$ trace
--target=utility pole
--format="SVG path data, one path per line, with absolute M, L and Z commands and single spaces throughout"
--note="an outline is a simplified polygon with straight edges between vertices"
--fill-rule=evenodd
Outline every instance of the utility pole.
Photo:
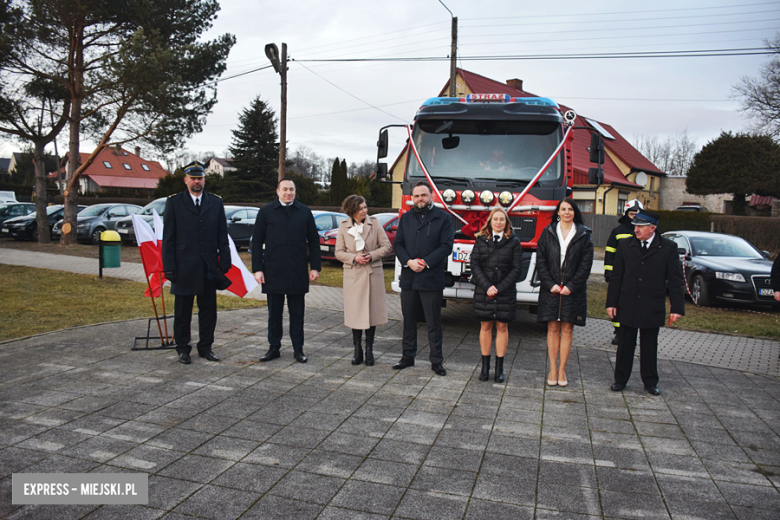
M 280 74 L 281 76 L 281 105 L 280 128 L 279 168 L 278 173 L 278 181 L 284 179 L 286 171 L 286 125 L 287 103 L 287 45 L 283 41 L 282 45 L 281 66 Z
M 278 180 L 280 181 L 285 178 L 286 148 L 286 124 L 287 102 L 287 45 L 283 41 L 282 46 L 281 60 L 279 54 L 278 47 L 274 44 L 267 44 L 265 47 L 265 53 L 276 72 L 280 74 L 281 80 L 281 104 L 280 127 L 279 163 L 278 174 Z
M 452 17 L 451 44 L 450 82 L 449 83 L 449 97 L 456 97 L 456 78 L 457 74 L 456 70 L 457 48 L 457 31 L 458 27 L 457 25 L 458 17 Z

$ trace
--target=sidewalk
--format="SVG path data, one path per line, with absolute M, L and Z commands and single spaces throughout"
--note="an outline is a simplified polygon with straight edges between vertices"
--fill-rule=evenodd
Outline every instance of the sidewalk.
M 420 347 L 416 366 L 399 372 L 390 367 L 400 356 L 401 323 L 393 320 L 377 329 L 376 367 L 351 366 L 351 334 L 343 325 L 338 289 L 312 290 L 306 317 L 306 365 L 293 362 L 290 342 L 285 341 L 280 360 L 256 363 L 267 348 L 267 309 L 220 312 L 214 351 L 223 361 L 213 364 L 194 356 L 192 366 L 179 364 L 173 351 L 131 352 L 132 337 L 144 334 L 146 320 L 78 327 L 0 344 L 0 518 L 21 519 L 356 519 L 675 519 L 775 519 L 780 508 L 780 376 L 772 374 L 713 367 L 711 363 L 742 365 L 740 355 L 719 355 L 715 340 L 740 347 L 753 360 L 762 349 L 777 358 L 777 341 L 760 348 L 743 338 L 669 330 L 661 334 L 666 354 L 659 362 L 661 397 L 651 397 L 642 390 L 637 363 L 626 391 L 610 392 L 614 351 L 600 340 L 611 337 L 608 321 L 592 320 L 576 336 L 567 371 L 568 387 L 546 387 L 546 329 L 523 311 L 512 325 L 505 367 L 507 383 L 479 382 L 479 327 L 466 304 L 449 304 L 443 313 L 446 378 L 432 375 L 423 326 L 419 331 Z M 11 504 L 12 473 L 148 473 L 150 502 L 145 506 L 20 506 Z M 40 259 L 56 268 L 81 269 L 73 258 Z M 0 263 L 13 263 L 6 250 L 0 250 Z M 697 364 L 673 358 L 693 354 Z

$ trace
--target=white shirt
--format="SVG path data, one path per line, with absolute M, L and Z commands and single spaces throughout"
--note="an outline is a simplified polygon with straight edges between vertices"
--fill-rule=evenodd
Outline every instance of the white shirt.
M 503 236 L 500 234 L 495 234 L 494 232 L 493 236 L 493 240 L 495 241 L 499 241 L 503 239 Z
M 202 192 L 200 196 L 196 196 L 191 193 L 190 194 L 194 205 L 197 206 L 199 205 L 199 202 L 202 198 Z
M 556 228 L 556 233 L 559 240 L 561 256 L 560 261 L 562 267 L 565 260 L 567 249 L 571 241 L 575 235 L 577 230 L 576 224 L 572 223 L 572 226 L 566 238 L 564 238 L 562 233 L 561 226 L 560 222 L 558 222 Z
M 650 245 L 653 241 L 655 236 L 655 233 L 652 234 L 650 238 L 645 241 L 640 241 L 641 244 L 644 249 L 645 246 L 645 242 L 646 244 L 646 248 L 649 249 Z

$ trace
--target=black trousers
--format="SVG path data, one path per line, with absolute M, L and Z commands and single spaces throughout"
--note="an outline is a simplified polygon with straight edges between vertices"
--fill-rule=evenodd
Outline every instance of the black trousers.
M 283 334 L 283 316 L 285 297 L 287 298 L 287 305 L 290 318 L 290 324 L 289 333 L 294 352 L 300 354 L 302 353 L 304 341 L 304 328 L 305 294 L 286 295 L 284 294 L 267 294 L 268 316 L 268 340 L 270 349 L 280 350 L 281 346 L 281 342 Z
M 639 329 L 620 324 L 619 343 L 616 356 L 615 374 L 614 381 L 621 384 L 627 384 L 632 371 L 638 330 L 640 338 L 640 375 L 645 386 L 656 386 L 659 380 L 657 368 L 657 357 L 659 328 Z
M 215 283 L 207 280 L 204 294 L 195 296 L 191 295 L 176 295 L 174 307 L 174 333 L 177 353 L 190 353 L 191 327 L 193 304 L 196 297 L 198 305 L 199 340 L 196 347 L 200 355 L 204 355 L 211 351 L 214 340 L 214 332 L 217 321 L 217 307 L 216 288 Z
M 441 304 L 443 291 L 420 291 L 408 289 L 401 289 L 401 302 L 403 318 L 403 333 L 402 346 L 404 358 L 414 358 L 417 353 L 417 329 L 420 313 L 424 316 L 427 325 L 429 348 L 429 359 L 432 364 L 438 364 L 443 362 L 442 347 L 442 333 Z

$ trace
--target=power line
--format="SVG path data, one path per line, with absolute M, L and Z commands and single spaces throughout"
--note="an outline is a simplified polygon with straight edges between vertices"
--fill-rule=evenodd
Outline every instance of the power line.
M 334 83 L 313 71 L 304 65 L 296 61 L 293 63 L 298 63 L 302 67 L 329 84 L 338 89 L 357 100 L 367 105 L 372 108 L 401 121 L 406 123 L 409 122 L 405 120 L 385 111 L 378 107 L 369 103 L 340 87 Z

